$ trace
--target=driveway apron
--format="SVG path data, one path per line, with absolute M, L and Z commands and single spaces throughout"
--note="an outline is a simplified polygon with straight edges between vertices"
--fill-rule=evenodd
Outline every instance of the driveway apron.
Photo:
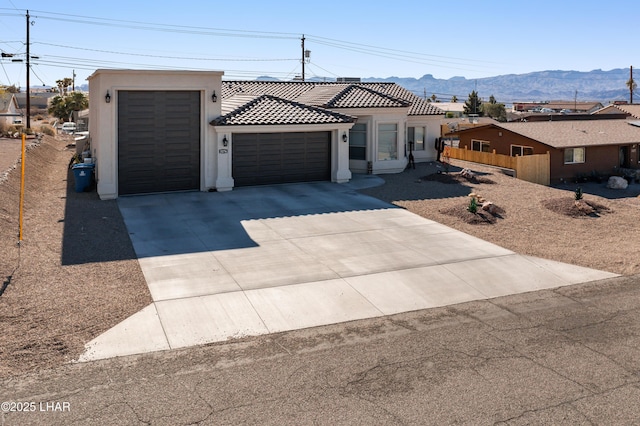
M 568 285 L 617 276 L 610 273 L 521 255 L 357 192 L 357 188 L 380 182 L 376 176 L 356 176 L 349 185 L 325 182 L 241 188 L 228 192 L 192 192 L 123 197 L 118 202 L 153 300 L 152 304 L 90 342 L 79 361 L 84 361 L 191 346 L 237 338 L 362 319 Z

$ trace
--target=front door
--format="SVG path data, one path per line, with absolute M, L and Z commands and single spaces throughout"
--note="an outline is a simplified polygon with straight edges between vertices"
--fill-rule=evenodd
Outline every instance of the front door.
M 621 146 L 619 150 L 619 166 L 622 168 L 629 168 L 630 166 L 629 151 L 629 146 Z

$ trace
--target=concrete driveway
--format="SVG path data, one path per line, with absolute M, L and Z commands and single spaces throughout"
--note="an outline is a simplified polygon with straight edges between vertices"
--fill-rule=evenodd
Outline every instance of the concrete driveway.
M 613 277 L 611 273 L 520 255 L 357 192 L 358 188 L 380 183 L 376 176 L 358 176 L 349 184 L 335 184 L 327 182 L 244 188 L 222 193 L 174 193 L 120 198 L 118 202 L 153 299 L 153 303 L 89 343 L 81 361 L 192 346 L 242 337 L 324 325 L 478 300 Z

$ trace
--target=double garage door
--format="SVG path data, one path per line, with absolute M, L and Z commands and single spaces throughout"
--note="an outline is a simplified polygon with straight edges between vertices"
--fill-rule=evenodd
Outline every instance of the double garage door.
M 331 161 L 330 156 L 330 132 L 292 132 L 290 133 L 266 133 L 234 134 L 232 145 L 232 172 L 235 186 L 244 186 L 285 183 L 317 181 L 330 180 Z
M 201 132 L 200 91 L 118 91 L 118 188 L 121 195 L 174 191 L 195 190 L 200 189 L 200 150 Z
M 118 190 L 120 195 L 195 190 L 200 189 L 201 163 L 201 128 L 200 91 L 118 91 Z M 232 146 L 232 175 L 237 186 L 330 180 L 330 132 L 297 132 L 293 133 L 268 133 L 234 134 Z

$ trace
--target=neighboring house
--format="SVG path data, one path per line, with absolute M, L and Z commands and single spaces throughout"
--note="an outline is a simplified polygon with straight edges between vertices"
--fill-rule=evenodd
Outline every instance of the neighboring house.
M 473 117 L 469 118 L 463 117 L 464 118 L 445 119 L 441 120 L 441 133 L 447 145 L 454 147 L 458 147 L 459 143 L 459 138 L 458 131 L 470 128 L 482 126 L 489 124 L 496 124 L 498 121 L 488 117 Z
M 464 116 L 464 112 L 465 102 L 435 102 L 434 106 L 443 111 L 444 111 L 446 118 L 460 118 Z
M 95 158 L 99 196 L 104 199 L 121 195 L 182 190 L 229 190 L 236 186 L 326 180 L 340 183 L 349 181 L 353 173 L 397 173 L 407 168 L 409 141 L 414 143 L 414 157 L 417 162 L 435 160 L 436 154 L 433 142 L 440 136 L 440 120 L 444 113 L 436 107 L 394 83 L 337 82 L 333 83 L 250 81 L 222 81 L 223 72 L 98 70 L 89 77 L 90 95 L 89 127 L 93 154 Z
M 32 91 L 30 95 L 30 106 L 32 110 L 37 109 L 47 109 L 51 98 L 55 97 L 58 93 L 46 92 L 34 92 Z M 26 92 L 21 92 L 16 94 L 16 99 L 21 109 L 26 109 Z
M 590 174 L 594 172 L 605 175 L 611 175 L 619 168 L 640 168 L 638 150 L 640 142 L 640 122 L 621 119 L 612 120 L 591 120 L 497 123 L 458 131 L 460 140 L 459 147 L 478 151 L 493 152 L 512 156 L 550 153 L 550 182 L 573 179 L 577 176 Z
M 602 103 L 598 102 L 588 102 L 566 101 L 551 101 L 547 102 L 513 102 L 513 112 L 539 112 L 544 108 L 546 113 L 555 112 L 559 113 L 562 111 L 569 111 L 572 113 L 591 113 L 603 107 Z
M 0 95 L 0 127 L 7 128 L 8 126 L 12 126 L 18 124 L 22 125 L 22 113 L 19 108 L 16 99 L 15 95 L 12 93 L 5 93 Z
M 624 114 L 633 118 L 640 119 L 640 104 L 611 104 L 592 113 L 595 115 L 608 114 Z

